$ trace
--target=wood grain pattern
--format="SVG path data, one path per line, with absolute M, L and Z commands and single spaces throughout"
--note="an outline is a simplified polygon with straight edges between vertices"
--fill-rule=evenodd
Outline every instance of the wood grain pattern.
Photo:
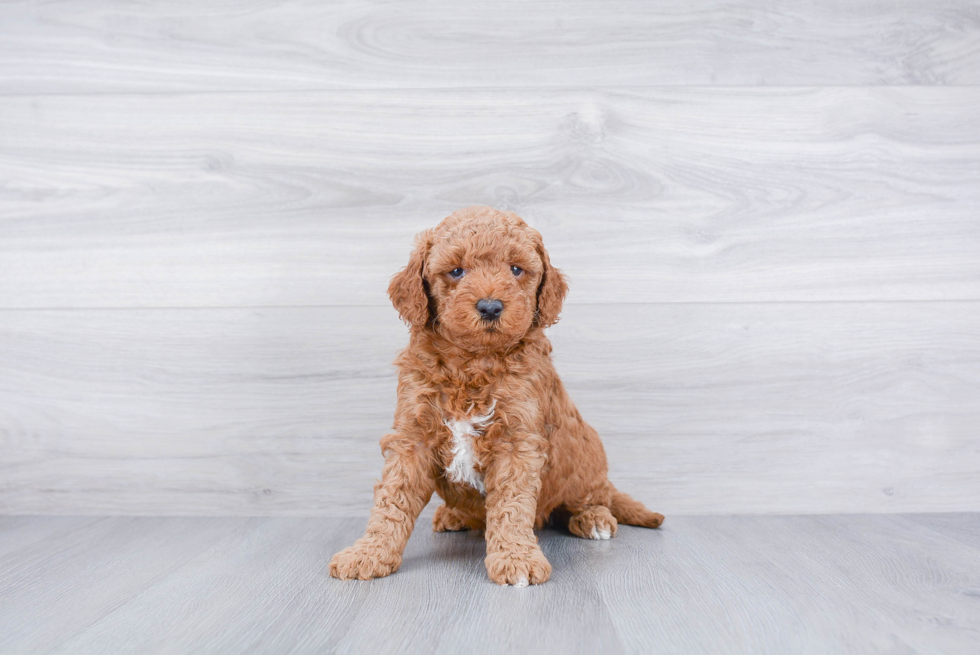
M 55 534 L 38 543 L 5 555 L 0 570 L 0 586 L 4 611 L 0 615 L 0 652 L 46 652 L 70 635 L 75 634 L 150 587 L 154 583 L 193 559 L 246 519 L 214 518 L 202 522 L 183 519 L 148 522 L 136 519 L 117 518 L 100 520 Z M 33 518 L 21 525 L 31 529 Z
M 53 1 L 0 4 L 0 514 L 362 514 L 379 468 L 377 442 L 390 421 L 395 387 L 390 362 L 405 336 L 384 294 L 389 276 L 404 264 L 413 234 L 463 205 L 488 204 L 519 212 L 543 232 L 554 260 L 573 281 L 565 321 L 554 330 L 558 364 L 579 406 L 605 437 L 616 482 L 666 513 L 980 510 L 976 439 L 980 396 L 980 8 L 970 0 L 774 3 L 718 0 L 388 3 L 369 0 L 163 3 Z M 643 649 L 630 626 L 596 614 L 589 648 Z M 27 524 L 0 554 L 59 538 L 58 522 Z M 937 523 L 919 527 L 956 539 Z
M 0 93 L 153 92 L 359 88 L 438 88 L 646 85 L 797 85 L 980 84 L 980 11 L 971 0 L 852 2 L 837 0 L 791 4 L 714 0 L 621 1 L 462 3 L 451 0 L 420 3 L 352 1 L 150 3 L 136 5 L 119 0 L 77 3 L 4 3 L 0 25 Z
M 946 513 L 942 514 L 919 514 L 910 516 L 909 518 L 936 531 L 949 538 L 955 539 L 966 545 L 976 548 L 980 548 L 980 515 L 975 514 Z
M 41 552 L 21 551 L 0 563 L 0 580 L 23 580 L 17 586 L 0 585 L 0 605 L 18 610 L 0 614 L 0 648 L 5 652 L 103 653 L 110 652 L 210 653 L 389 652 L 411 653 L 566 652 L 715 654 L 768 653 L 938 653 L 973 655 L 980 623 L 978 549 L 934 531 L 921 522 L 941 519 L 952 525 L 977 522 L 975 516 L 769 516 L 672 517 L 657 531 L 626 527 L 610 542 L 591 542 L 554 529 L 540 532 L 543 550 L 555 566 L 548 584 L 525 589 L 497 587 L 485 578 L 483 537 L 474 533 L 433 534 L 423 522 L 410 541 L 401 570 L 389 578 L 367 582 L 343 582 L 329 578 L 324 569 L 329 556 L 361 533 L 361 519 L 101 519 L 98 531 L 67 533 L 48 542 Z M 31 528 L 32 518 L 0 527 L 4 539 Z
M 551 330 L 557 366 L 577 406 L 604 438 L 614 482 L 664 513 L 977 511 L 980 507 L 976 426 L 980 420 L 980 303 L 853 303 L 589 305 L 567 307 L 562 322 Z M 327 515 L 366 512 L 381 464 L 377 442 L 390 426 L 396 385 L 390 361 L 406 341 L 405 330 L 390 307 L 277 309 L 0 311 L 0 450 L 0 513 Z
M 0 516 L 0 533 L 3 537 L 0 541 L 0 557 L 5 557 L 10 553 L 31 548 L 38 546 L 48 540 L 56 540 L 65 539 L 64 534 L 92 524 L 100 519 L 96 517 L 65 517 L 61 516 L 45 517 Z
M 405 263 L 413 235 L 464 205 L 489 204 L 521 213 L 544 233 L 555 262 L 573 279 L 570 303 L 980 299 L 980 113 L 980 87 L 915 89 L 651 89 L 592 91 L 443 91 L 0 98 L 3 191 L 0 210 L 0 308 L 48 307 L 386 305 L 387 279 Z

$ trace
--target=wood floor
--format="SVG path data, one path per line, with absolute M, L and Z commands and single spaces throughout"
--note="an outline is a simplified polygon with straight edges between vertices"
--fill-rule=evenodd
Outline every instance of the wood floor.
M 0 653 L 280 653 L 303 652 L 372 653 L 775 653 L 870 653 L 975 654 L 980 643 L 980 514 L 670 517 L 660 531 L 626 527 L 610 542 L 585 541 L 553 528 L 541 533 L 542 548 L 555 567 L 551 582 L 522 589 L 497 587 L 487 579 L 482 562 L 485 544 L 478 533 L 433 534 L 428 527 L 429 507 L 411 540 L 401 570 L 389 578 L 366 582 L 340 582 L 324 574 L 329 556 L 358 537 L 365 522 L 359 518 L 197 518 L 3 517 L 0 526 Z

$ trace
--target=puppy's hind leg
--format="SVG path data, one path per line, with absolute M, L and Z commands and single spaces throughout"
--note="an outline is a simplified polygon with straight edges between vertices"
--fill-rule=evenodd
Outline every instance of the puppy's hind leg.
M 476 530 L 480 530 L 485 529 L 485 518 L 467 511 L 461 508 L 442 505 L 436 511 L 432 521 L 433 531 L 438 532 Z
M 568 515 L 568 529 L 572 534 L 584 538 L 601 540 L 608 539 L 616 535 L 618 524 L 630 525 L 651 528 L 657 528 L 664 522 L 664 515 L 649 511 L 643 504 L 615 489 L 610 482 L 603 487 L 587 495 L 583 501 L 564 504 L 563 509 Z
M 609 507 L 613 516 L 623 524 L 649 528 L 658 528 L 664 521 L 664 515 L 649 510 L 643 504 L 624 493 L 617 490 L 610 484 L 612 495 Z

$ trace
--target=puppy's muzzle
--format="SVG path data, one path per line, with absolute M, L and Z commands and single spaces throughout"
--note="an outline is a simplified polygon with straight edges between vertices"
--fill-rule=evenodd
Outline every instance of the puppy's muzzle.
M 501 314 L 503 310 L 503 304 L 501 300 L 484 298 L 480 300 L 476 303 L 476 308 L 482 320 L 491 322 L 499 320 Z

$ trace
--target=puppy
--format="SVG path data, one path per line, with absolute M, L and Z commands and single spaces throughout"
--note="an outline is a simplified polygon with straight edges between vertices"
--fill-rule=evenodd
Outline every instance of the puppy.
M 446 502 L 435 511 L 434 531 L 485 530 L 487 571 L 492 581 L 502 585 L 522 586 L 546 582 L 552 570 L 533 533 L 552 517 L 566 522 L 570 533 L 588 539 L 610 539 L 620 523 L 656 529 L 665 518 L 615 489 L 608 479 L 605 452 L 596 431 L 585 422 L 569 398 L 553 366 L 544 329 L 557 322 L 567 288 L 563 274 L 551 265 L 540 234 L 515 214 L 486 207 L 471 207 L 452 214 L 434 229 L 420 233 L 407 267 L 392 278 L 388 293 L 401 318 L 410 326 L 410 344 L 395 360 L 398 371 L 397 402 L 392 432 L 381 439 L 384 465 L 365 535 L 330 560 L 329 574 L 340 579 L 367 579 L 385 576 L 397 570 L 416 519 L 435 491 Z

